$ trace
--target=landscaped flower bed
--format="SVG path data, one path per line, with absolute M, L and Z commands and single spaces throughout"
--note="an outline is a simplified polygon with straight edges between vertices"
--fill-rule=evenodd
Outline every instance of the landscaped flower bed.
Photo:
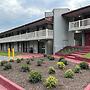
M 17 61 L 12 62 L 8 62 L 11 64 L 6 64 L 5 62 L 5 66 L 6 68 L 8 67 L 12 67 L 8 69 L 2 69 L 4 68 L 4 64 L 3 66 L 0 66 L 0 74 L 4 76 L 12 81 L 25 88 L 25 90 L 47 90 L 48 88 L 52 88 L 54 90 L 83 90 L 90 82 L 90 69 L 87 68 L 87 64 L 85 63 L 78 64 L 78 66 L 76 66 L 76 64 L 69 62 L 65 66 L 65 63 L 63 69 L 61 68 L 63 64 L 63 63 L 62 59 L 61 61 L 57 59 L 51 60 L 49 60 L 46 56 L 45 58 L 41 58 L 35 59 L 34 57 L 34 59 L 29 61 L 29 59 L 27 60 L 28 59 L 24 60 L 21 60 L 18 64 Z M 59 65 L 62 65 L 58 67 L 57 63 L 58 63 L 61 62 Z M 79 68 L 82 67 L 81 69 Z

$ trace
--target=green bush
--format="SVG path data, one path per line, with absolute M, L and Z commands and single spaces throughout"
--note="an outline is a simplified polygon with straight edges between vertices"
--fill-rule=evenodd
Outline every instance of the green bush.
M 66 61 L 64 58 L 60 58 L 58 62 L 62 62 L 66 65 L 68 65 L 67 59 Z
M 89 69 L 89 64 L 88 63 L 83 61 L 83 63 L 82 61 L 79 65 L 81 69 Z
M 31 61 L 34 61 L 34 58 L 31 58 Z
M 13 58 L 12 60 L 11 58 L 9 62 L 14 62 Z
M 42 62 L 46 60 L 42 59 L 44 58 L 40 59 Z
M 57 86 L 58 80 L 53 76 L 49 76 L 45 81 L 44 85 L 49 89 L 55 88 Z
M 31 71 L 29 75 L 29 81 L 32 83 L 37 83 L 41 81 L 42 77 L 42 76 L 39 72 L 35 71 Z
M 47 56 L 50 61 L 51 59 L 51 61 L 55 59 L 53 56 L 49 55 Z
M 64 57 L 60 57 L 58 61 L 59 63 L 63 58 L 64 60 Z
M 7 70 L 12 69 L 12 65 L 9 63 L 5 63 L 7 64 L 4 64 L 3 70 Z
M 3 65 L 9 62 L 8 61 L 1 61 L 0 64 L 1 66 L 5 66 Z
M 44 57 L 47 57 L 46 53 L 45 55 L 44 53 Z
M 65 68 L 65 64 L 62 62 L 58 62 L 57 64 L 59 69 L 64 69 Z
M 30 71 L 29 66 L 27 64 L 23 64 L 21 67 L 21 71 L 23 72 L 27 72 Z
M 22 60 L 18 58 L 16 61 L 18 63 L 22 62 L 20 61 Z
M 26 64 L 31 64 L 31 63 L 30 59 L 27 59 L 26 62 Z
M 21 61 L 25 60 L 23 59 L 25 58 L 21 58 Z
M 74 74 L 74 72 L 70 69 L 69 69 L 64 73 L 64 77 L 67 78 L 73 78 Z
M 38 60 L 37 62 L 37 66 L 41 66 L 42 64 L 42 60 Z
M 76 73 L 79 73 L 81 69 L 79 65 L 76 65 L 73 70 L 75 74 Z
M 51 74 L 55 74 L 55 71 L 54 67 L 49 67 L 48 73 Z

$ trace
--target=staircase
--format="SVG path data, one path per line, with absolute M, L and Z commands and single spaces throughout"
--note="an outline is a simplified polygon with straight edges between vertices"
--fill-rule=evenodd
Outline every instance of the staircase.
M 87 46 L 83 48 L 83 50 L 75 52 L 69 55 L 64 56 L 69 59 L 72 59 L 80 61 L 85 61 L 90 63 L 90 59 L 85 58 L 81 55 L 85 55 L 85 54 L 90 52 L 90 46 Z

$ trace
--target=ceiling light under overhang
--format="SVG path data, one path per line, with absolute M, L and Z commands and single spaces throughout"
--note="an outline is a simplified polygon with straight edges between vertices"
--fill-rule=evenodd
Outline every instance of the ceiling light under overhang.
M 81 33 L 81 31 L 76 30 L 75 33 Z

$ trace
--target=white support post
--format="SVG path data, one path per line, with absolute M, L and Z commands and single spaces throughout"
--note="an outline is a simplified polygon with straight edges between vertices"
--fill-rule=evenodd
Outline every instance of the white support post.
M 48 36 L 48 29 L 46 29 L 46 39 Z
M 80 27 L 80 19 L 79 21 L 79 29 Z
M 37 38 L 37 33 L 39 32 L 35 31 L 34 34 L 35 34 L 34 38 Z

